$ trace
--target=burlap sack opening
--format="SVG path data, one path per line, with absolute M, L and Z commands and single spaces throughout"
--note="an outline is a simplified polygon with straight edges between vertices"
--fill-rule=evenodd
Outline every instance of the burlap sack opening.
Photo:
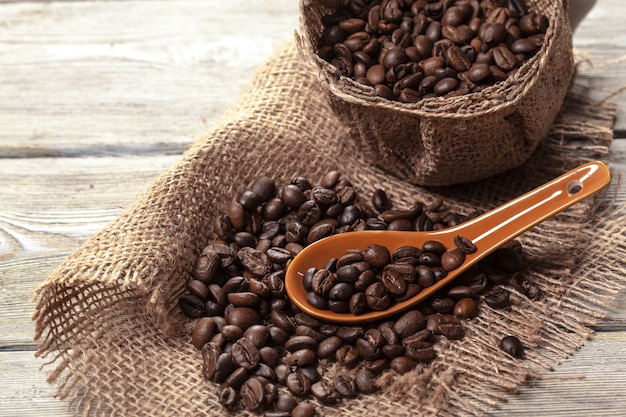
M 334 115 L 315 76 L 301 66 L 293 40 L 282 45 L 258 72 L 249 86 L 215 126 L 194 144 L 173 167 L 163 173 L 133 205 L 66 259 L 38 289 L 34 317 L 39 348 L 36 355 L 45 359 L 49 382 L 58 384 L 58 396 L 67 400 L 75 414 L 99 416 L 214 416 L 229 415 L 218 403 L 218 385 L 202 380 L 200 354 L 189 342 L 191 323 L 184 320 L 176 304 L 198 253 L 212 235 L 211 227 L 214 216 L 223 211 L 230 199 L 260 175 L 271 175 L 282 184 L 298 174 L 317 182 L 327 169 L 339 169 L 352 180 L 361 195 L 368 196 L 375 188 L 386 188 L 399 207 L 444 196 L 449 206 L 462 213 L 490 209 L 554 177 L 588 159 L 605 158 L 612 138 L 614 107 L 571 92 L 546 141 L 525 165 L 503 175 L 470 185 L 429 189 L 418 187 L 370 165 L 340 120 Z M 507 311 L 496 311 L 484 307 L 480 317 L 467 323 L 467 336 L 462 340 L 439 343 L 437 360 L 401 377 L 388 373 L 383 376 L 384 391 L 340 402 L 336 407 L 320 408 L 323 415 L 438 416 L 483 415 L 530 378 L 537 378 L 579 348 L 592 333 L 589 326 L 603 316 L 618 292 L 626 286 L 623 208 L 611 204 L 610 195 L 583 202 L 522 235 L 528 272 L 546 294 L 540 301 L 532 301 L 515 292 L 516 305 Z M 526 360 L 513 360 L 498 348 L 498 341 L 505 334 L 515 334 L 528 346 Z M 330 378 L 335 370 L 332 365 L 322 364 L 324 375 Z M 591 142 L 571 144 L 568 139 L 584 137 Z
M 301 0 L 298 45 L 303 60 L 318 76 L 321 84 L 338 116 L 348 125 L 367 153 L 367 160 L 380 168 L 415 184 L 440 186 L 480 180 L 518 166 L 530 157 L 540 141 L 546 137 L 551 124 L 560 108 L 573 74 L 572 37 L 568 16 L 569 1 L 526 0 L 526 4 L 529 10 L 545 14 L 551 23 L 543 46 L 536 55 L 525 63 L 514 76 L 483 91 L 452 98 L 432 98 L 409 104 L 386 100 L 375 95 L 373 89 L 340 74 L 337 69 L 317 55 L 318 41 L 324 28 L 321 18 L 330 14 L 347 1 L 335 0 Z

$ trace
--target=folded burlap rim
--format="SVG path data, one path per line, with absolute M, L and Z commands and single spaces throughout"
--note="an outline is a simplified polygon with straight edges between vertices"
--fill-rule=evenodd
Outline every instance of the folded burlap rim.
M 385 188 L 399 207 L 444 196 L 447 205 L 460 213 L 488 210 L 588 160 L 607 158 L 615 107 L 571 92 L 549 136 L 525 165 L 499 176 L 465 186 L 426 189 L 409 184 L 364 163 L 358 146 L 332 112 L 314 77 L 302 68 L 292 39 L 281 45 L 223 117 L 116 219 L 71 254 L 36 291 L 35 338 L 40 342 L 36 355 L 44 360 L 49 382 L 58 385 L 58 397 L 66 400 L 75 415 L 227 416 L 217 399 L 218 387 L 200 376 L 200 354 L 189 342 L 191 325 L 178 310 L 177 299 L 200 250 L 212 236 L 212 220 L 234 196 L 261 175 L 271 175 L 281 184 L 300 174 L 316 182 L 326 170 L 339 169 L 353 182 L 361 195 L 369 196 L 375 188 Z M 608 194 L 578 204 L 522 235 L 527 273 L 545 293 L 544 299 L 532 302 L 514 290 L 515 306 L 500 312 L 483 306 L 481 316 L 466 323 L 467 335 L 463 340 L 437 343 L 438 357 L 431 363 L 400 377 L 390 372 L 382 376 L 383 391 L 340 402 L 336 407 L 319 409 L 326 415 L 376 414 L 380 416 L 464 416 L 484 414 L 530 378 L 538 378 L 578 348 L 593 334 L 590 326 L 603 317 L 618 292 L 626 286 L 624 236 L 626 228 L 618 217 L 624 210 L 612 203 Z M 525 360 L 512 359 L 497 347 L 500 337 L 511 334 L 519 337 L 528 348 Z M 330 377 L 336 369 L 324 365 L 324 377 Z M 574 144 L 569 140 L 586 138 Z

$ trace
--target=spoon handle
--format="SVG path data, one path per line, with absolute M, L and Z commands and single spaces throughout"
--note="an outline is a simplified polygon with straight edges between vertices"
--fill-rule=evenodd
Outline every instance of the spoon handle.
M 480 252 L 485 251 L 489 252 L 521 234 L 539 223 L 597 192 L 610 182 L 610 173 L 606 165 L 601 162 L 595 161 L 584 164 L 533 190 L 463 224 L 464 236 L 480 247 Z

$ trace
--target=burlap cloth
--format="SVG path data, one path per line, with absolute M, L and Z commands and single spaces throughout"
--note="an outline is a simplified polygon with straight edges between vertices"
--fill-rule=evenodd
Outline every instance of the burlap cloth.
M 449 206 L 462 213 L 491 209 L 587 160 L 606 158 L 611 139 L 614 107 L 571 92 L 549 136 L 525 165 L 502 175 L 470 185 L 433 189 L 415 187 L 362 162 L 362 153 L 333 114 L 313 75 L 302 69 L 293 40 L 285 42 L 260 69 L 249 86 L 209 132 L 198 140 L 172 168 L 163 173 L 135 203 L 66 259 L 36 291 L 36 338 L 40 344 L 36 356 L 44 358 L 49 382 L 58 384 L 58 394 L 78 414 L 103 416 L 120 415 L 180 416 L 227 415 L 217 401 L 218 386 L 202 379 L 200 353 L 189 342 L 191 326 L 178 310 L 177 298 L 201 248 L 212 236 L 212 221 L 234 195 L 262 175 L 270 175 L 282 184 L 299 174 L 316 182 L 328 169 L 339 169 L 353 181 L 361 195 L 369 196 L 375 188 L 385 188 L 399 207 L 444 196 Z M 516 305 L 504 311 L 494 311 L 483 305 L 481 316 L 467 323 L 467 336 L 462 340 L 437 344 L 438 356 L 433 362 L 401 377 L 386 374 L 384 391 L 341 402 L 337 407 L 321 409 L 325 415 L 434 416 L 482 415 L 530 378 L 537 378 L 581 346 L 592 334 L 590 326 L 605 314 L 615 296 L 625 285 L 625 228 L 618 218 L 621 211 L 606 195 L 584 201 L 522 235 L 527 272 L 545 292 L 545 298 L 533 302 L 516 293 Z M 518 336 L 528 348 L 525 360 L 514 360 L 499 349 L 498 340 L 508 333 Z

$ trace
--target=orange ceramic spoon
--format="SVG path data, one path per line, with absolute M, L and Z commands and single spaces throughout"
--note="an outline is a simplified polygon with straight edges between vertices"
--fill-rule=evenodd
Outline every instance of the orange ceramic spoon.
M 580 166 L 569 172 L 499 207 L 473 219 L 456 226 L 432 232 L 382 231 L 358 231 L 334 235 L 320 240 L 308 246 L 293 259 L 286 272 L 285 283 L 288 296 L 302 311 L 321 320 L 338 323 L 353 324 L 382 319 L 399 313 L 419 303 L 453 281 L 462 273 L 501 246 L 539 223 L 597 192 L 610 182 L 610 174 L 608 168 L 602 162 L 591 162 Z M 392 305 L 389 309 L 370 312 L 360 315 L 333 312 L 316 308 L 309 304 L 306 299 L 307 292 L 303 285 L 303 274 L 311 267 L 322 268 L 330 258 L 339 258 L 352 249 L 366 249 L 370 243 L 387 247 L 391 253 L 400 246 L 409 246 L 422 247 L 423 243 L 429 240 L 438 240 L 448 248 L 455 247 L 454 238 L 457 234 L 468 239 L 477 247 L 475 252 L 467 255 L 463 264 L 433 285 L 424 289 L 411 299 Z

